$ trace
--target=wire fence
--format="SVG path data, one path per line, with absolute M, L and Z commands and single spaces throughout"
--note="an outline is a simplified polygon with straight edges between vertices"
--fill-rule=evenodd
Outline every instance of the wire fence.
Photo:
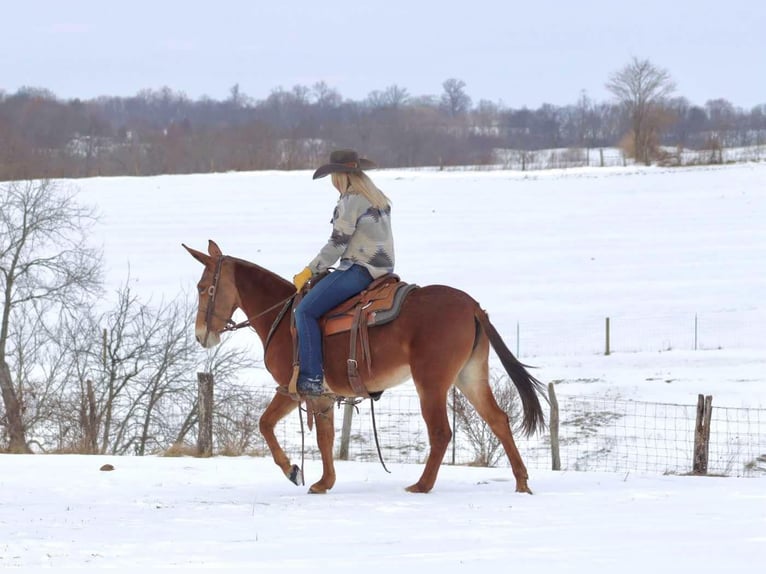
M 564 397 L 559 399 L 559 438 L 561 469 L 617 472 L 690 473 L 693 468 L 696 406 L 598 397 Z M 616 314 L 611 317 L 569 317 L 562 321 L 519 321 L 515 330 L 505 335 L 508 344 L 519 357 L 567 355 L 584 355 L 675 350 L 758 349 L 766 335 L 766 309 L 748 308 L 699 313 Z M 713 403 L 707 473 L 731 476 L 750 476 L 766 474 L 766 409 L 716 407 Z M 427 432 L 421 416 L 418 397 L 411 384 L 386 392 L 374 406 L 382 455 L 386 462 L 423 463 L 429 451 Z M 490 459 L 490 464 L 507 465 L 504 455 L 491 443 L 495 438 L 487 428 L 469 433 L 450 412 L 454 438 L 445 458 L 445 464 L 484 464 L 488 453 L 500 453 Z M 216 450 L 269 455 L 253 417 L 239 425 L 231 413 L 216 422 Z M 350 460 L 376 461 L 378 456 L 370 413 L 368 400 L 355 408 L 347 454 Z M 548 432 L 528 439 L 515 432 L 516 441 L 529 469 L 551 469 L 551 446 Z M 307 457 L 319 457 L 313 436 L 302 438 L 298 417 L 290 417 L 277 428 L 278 438 L 293 459 L 301 454 L 303 441 Z M 264 410 L 274 391 L 247 389 L 235 393 L 250 396 L 248 412 L 255 416 Z M 342 408 L 335 415 L 336 437 L 340 438 L 344 413 Z M 486 438 L 485 444 L 476 444 L 476 435 Z
M 722 310 L 704 312 L 640 314 L 623 313 L 600 317 L 568 317 L 560 321 L 540 320 L 518 320 L 514 329 L 509 329 L 503 334 L 507 342 L 518 356 L 565 355 L 605 353 L 608 347 L 611 352 L 646 352 L 676 350 L 701 350 L 759 348 L 766 337 L 766 310 L 760 309 Z
M 586 148 L 571 147 L 567 148 L 532 150 L 498 148 L 494 152 L 497 168 L 524 171 L 579 168 L 584 167 L 623 167 L 636 164 L 635 160 L 626 156 L 622 149 L 610 147 Z M 695 150 L 672 147 L 663 147 L 664 158 L 658 161 L 659 164 L 670 166 L 684 166 L 709 165 L 739 162 L 758 162 L 766 159 L 766 145 L 754 145 L 747 147 L 736 147 Z
M 566 398 L 559 398 L 559 440 L 561 470 L 690 474 L 693 465 L 696 406 L 599 398 Z M 766 409 L 714 407 L 711 420 L 708 474 L 739 477 L 766 475 Z M 384 461 L 394 463 L 423 463 L 428 453 L 428 434 L 420 413 L 418 397 L 413 391 L 401 389 L 387 392 L 374 405 L 379 440 Z M 355 407 L 348 446 L 349 460 L 378 461 L 378 455 L 373 432 L 369 400 Z M 548 432 L 526 439 L 516 432 L 516 442 L 529 469 L 551 469 L 551 441 Z M 291 416 L 278 426 L 278 437 L 290 456 L 299 457 L 303 447 L 307 458 L 318 458 L 314 435 L 308 432 L 303 446 L 299 420 Z M 453 422 L 453 441 L 443 461 L 448 464 L 475 464 L 488 445 L 477 445 L 460 425 Z M 336 410 L 336 450 L 339 445 L 344 409 Z M 258 435 L 253 446 L 260 455 L 269 452 Z M 505 456 L 498 458 L 496 466 L 509 466 Z M 257 400 L 266 401 L 272 397 L 264 394 Z M 496 440 L 488 431 L 481 435 Z

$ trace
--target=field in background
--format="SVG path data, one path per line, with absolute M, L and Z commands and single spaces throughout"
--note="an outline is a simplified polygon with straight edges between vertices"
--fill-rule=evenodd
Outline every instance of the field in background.
M 763 409 L 766 405 L 766 308 L 766 225 L 765 163 L 687 168 L 612 167 L 528 172 L 488 171 L 380 170 L 372 175 L 393 200 L 398 272 L 405 280 L 420 284 L 445 283 L 464 289 L 480 301 L 507 342 L 544 382 L 555 382 L 562 406 L 562 433 L 567 442 L 562 461 L 569 469 L 638 470 L 680 473 L 689 471 L 691 453 L 689 431 L 698 394 L 712 395 L 714 408 L 745 409 L 735 420 L 723 416 L 737 411 L 715 410 L 713 435 L 722 442 L 711 449 L 711 471 L 734 475 L 757 474 L 763 452 Z M 217 240 L 226 253 L 252 260 L 288 278 L 313 255 L 329 233 L 328 216 L 334 203 L 333 191 L 304 172 L 267 172 L 148 178 L 93 179 L 80 182 L 83 198 L 97 202 L 105 214 L 103 239 L 114 285 L 129 261 L 136 291 L 167 298 L 194 286 L 200 269 L 179 246 L 181 241 L 204 250 L 208 237 Z M 389 392 L 378 407 L 385 449 L 391 460 L 422 461 L 425 437 L 411 385 Z M 530 467 L 549 468 L 546 438 L 521 444 Z M 364 416 L 359 417 L 355 458 L 376 458 Z M 263 370 L 243 376 L 243 384 L 268 396 L 274 384 Z M 240 332 L 234 339 L 260 353 L 260 342 Z M 470 462 L 474 453 L 460 445 L 456 450 L 455 462 Z M 605 319 L 610 318 L 610 356 L 605 356 Z M 295 448 L 294 423 L 287 422 L 285 439 Z

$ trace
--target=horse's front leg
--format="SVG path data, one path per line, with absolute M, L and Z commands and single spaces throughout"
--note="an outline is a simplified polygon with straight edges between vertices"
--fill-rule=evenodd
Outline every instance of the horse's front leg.
M 324 494 L 334 486 L 336 479 L 333 456 L 334 436 L 335 432 L 334 425 L 334 399 L 327 397 L 321 397 L 307 400 L 308 410 L 313 411 L 317 435 L 317 443 L 322 460 L 323 472 L 321 479 L 310 487 L 309 493 L 318 494 Z
M 303 483 L 301 475 L 301 470 L 297 465 L 293 465 L 279 443 L 274 432 L 276 424 L 297 407 L 298 403 L 287 395 L 282 393 L 277 392 L 260 418 L 259 423 L 259 429 L 268 446 L 274 461 L 280 468 L 288 479 L 299 486 Z

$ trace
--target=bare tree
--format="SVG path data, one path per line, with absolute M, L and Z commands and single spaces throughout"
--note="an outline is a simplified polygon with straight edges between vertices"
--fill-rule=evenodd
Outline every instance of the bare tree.
M 652 137 L 656 135 L 661 121 L 661 111 L 666 99 L 675 91 L 675 84 L 667 71 L 654 65 L 648 60 L 640 60 L 634 57 L 632 61 L 620 70 L 611 75 L 606 87 L 617 99 L 629 115 L 635 156 L 637 160 L 650 165 L 655 144 Z
M 315 83 L 311 88 L 311 92 L 314 96 L 316 105 L 321 108 L 330 109 L 338 107 L 342 101 L 342 97 L 338 91 L 328 86 L 323 80 Z
M 4 425 L 7 429 L 9 451 L 14 452 L 28 452 L 23 415 L 24 406 L 18 381 L 14 384 L 8 351 L 22 342 L 12 340 L 11 320 L 26 315 L 49 313 L 54 307 L 72 307 L 83 301 L 83 297 L 100 289 L 101 253 L 88 246 L 86 240 L 88 228 L 95 222 L 95 212 L 77 204 L 73 193 L 65 191 L 50 181 L 21 181 L 0 185 L 0 320 L 0 384 L 5 410 Z
M 365 104 L 371 108 L 384 108 L 397 110 L 406 105 L 411 97 L 406 89 L 394 84 L 381 91 L 376 90 L 371 92 L 367 97 Z
M 460 79 L 451 78 L 444 81 L 442 85 L 444 91 L 440 100 L 442 109 L 446 111 L 450 117 L 457 117 L 469 111 L 471 104 L 471 99 L 465 91 L 466 83 Z
M 476 466 L 493 466 L 498 462 L 504 453 L 502 445 L 489 426 L 475 410 L 462 393 L 454 393 L 452 406 L 456 419 L 456 432 L 467 437 L 467 442 L 473 451 L 474 457 L 472 464 Z M 507 414 L 515 432 L 514 420 L 517 424 L 522 418 L 520 401 L 516 390 L 506 374 L 498 376 L 491 373 L 490 378 L 493 394 L 500 408 Z

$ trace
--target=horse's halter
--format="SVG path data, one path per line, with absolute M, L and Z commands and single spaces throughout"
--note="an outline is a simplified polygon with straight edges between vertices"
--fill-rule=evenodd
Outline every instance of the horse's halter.
M 223 255 L 217 260 L 213 278 L 213 282 L 208 289 L 208 302 L 205 313 L 205 322 L 206 332 L 205 337 L 202 343 L 203 347 L 207 348 L 207 341 L 211 330 L 210 327 L 210 322 L 213 317 L 218 315 L 214 313 L 217 293 L 217 289 L 220 278 L 223 261 L 227 256 Z M 230 317 L 225 320 L 225 328 L 221 331 L 230 330 L 235 324 L 234 322 Z

